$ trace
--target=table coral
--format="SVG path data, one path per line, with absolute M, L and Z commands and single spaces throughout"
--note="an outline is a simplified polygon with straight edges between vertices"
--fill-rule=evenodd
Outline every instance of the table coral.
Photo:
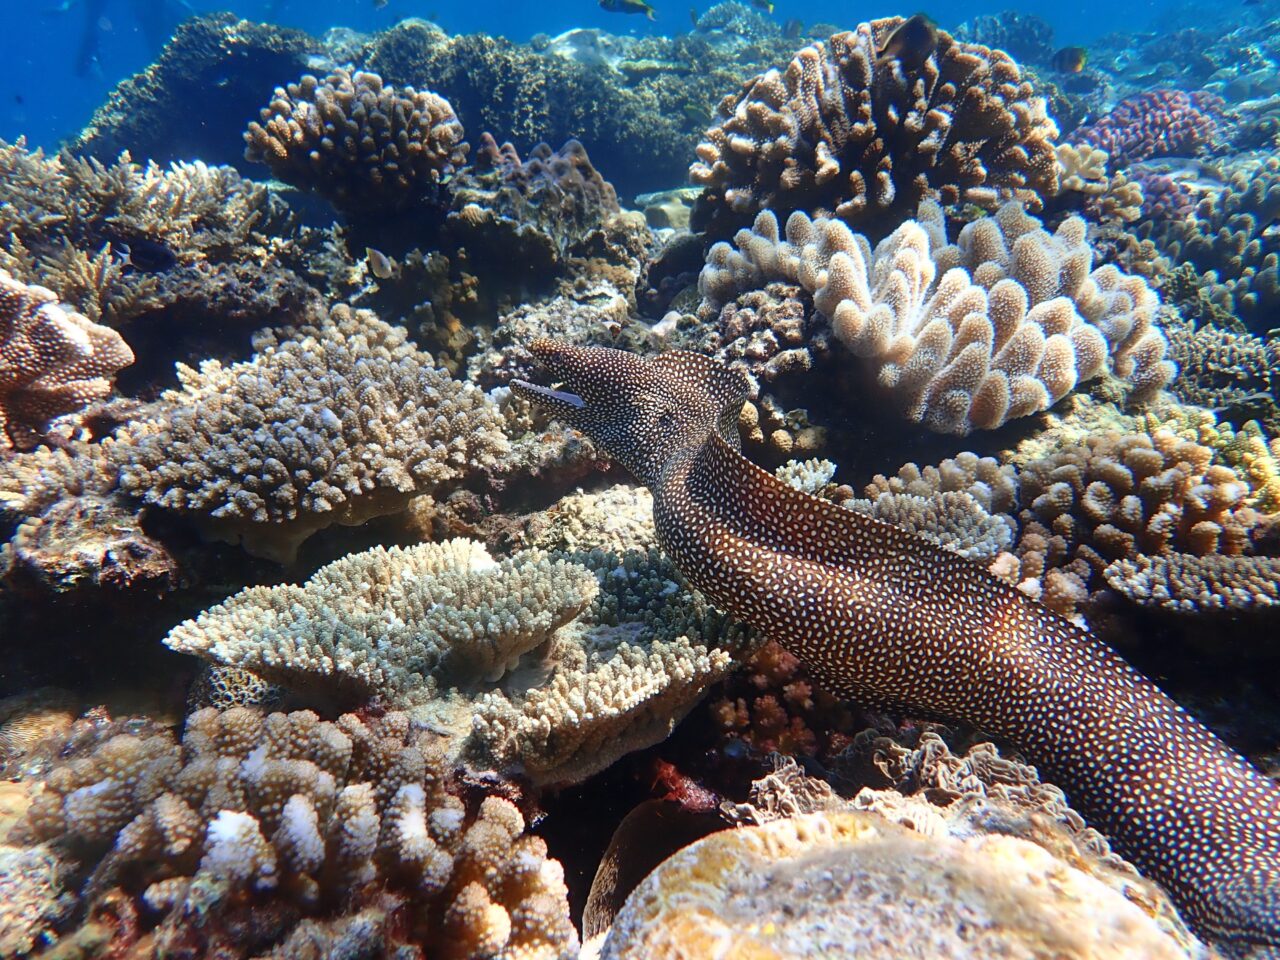
M 108 396 L 116 373 L 133 362 L 134 354 L 120 334 L 60 305 L 56 294 L 41 286 L 27 286 L 0 269 L 0 450 L 34 448 L 55 418 L 77 412 L 90 402 Z
M 302 586 L 251 587 L 172 630 L 164 642 L 173 649 L 246 670 L 305 695 L 348 705 L 360 705 L 375 696 L 396 707 L 419 703 L 449 687 L 497 681 L 527 653 L 545 644 L 554 632 L 582 612 L 596 594 L 596 578 L 582 567 L 535 554 L 495 562 L 479 544 L 463 540 L 405 548 L 376 549 L 342 558 L 320 569 Z M 362 601 L 352 609 L 348 598 L 360 596 Z
M 116 735 L 51 773 L 45 791 L 30 808 L 24 832 L 32 839 L 49 839 L 93 868 L 86 894 L 93 897 L 127 874 L 137 880 L 148 915 L 160 919 L 153 935 L 160 953 L 254 957 L 272 940 L 284 940 L 302 919 L 334 920 L 363 910 L 400 911 L 409 919 L 386 931 L 386 944 L 448 945 L 441 955 L 453 958 L 566 958 L 577 955 L 577 939 L 569 920 L 563 871 L 541 839 L 526 835 L 524 818 L 509 801 L 489 796 L 474 810 L 448 792 L 447 771 L 434 738 L 398 712 L 367 720 L 348 713 L 331 724 L 306 711 L 266 715 L 244 708 L 199 710 L 188 718 L 181 746 L 166 733 L 147 736 Z M 264 922 L 245 926 L 251 914 Z
M 130 425 L 112 445 L 124 489 L 148 503 L 193 516 L 209 534 L 238 542 L 255 554 L 288 562 L 306 537 L 334 523 L 354 525 L 402 509 L 412 497 L 490 466 L 507 450 L 497 411 L 478 389 L 432 367 L 431 358 L 408 343 L 405 333 L 368 313 L 339 306 L 317 324 L 257 334 L 253 360 L 227 366 L 208 360 L 197 370 L 179 365 L 180 390 L 165 392 L 157 417 Z
M 944 31 L 938 31 L 937 48 L 920 66 L 878 56 L 887 38 L 903 21 L 899 17 L 870 22 L 802 49 L 784 71 L 769 70 L 723 100 L 689 173 L 694 182 L 707 188 L 696 221 L 724 226 L 767 208 L 783 215 L 793 210 L 831 209 L 834 216 L 856 225 L 892 222 L 894 214 L 910 213 L 922 199 L 935 198 L 946 204 L 971 203 L 992 209 L 1012 197 L 1038 210 L 1043 197 L 1058 192 L 1057 167 L 1052 146 L 1058 130 L 1011 58 L 999 51 L 955 41 Z
M 1254 611 L 1280 606 L 1280 558 L 1270 557 L 1218 555 L 1200 556 L 1182 553 L 1115 560 L 1103 572 L 1108 584 L 1120 594 L 1139 604 L 1181 613 L 1230 612 Z
M 1147 399 L 1172 379 L 1175 369 L 1165 358 L 1166 341 L 1154 322 L 1159 299 L 1141 278 L 1125 275 L 1109 264 L 1090 271 L 1093 256 L 1080 218 L 1068 218 L 1051 236 L 1016 203 L 1005 204 L 995 216 L 967 224 L 955 245 L 946 245 L 942 211 L 933 203 L 924 203 L 919 213 L 874 248 L 840 221 L 792 213 L 783 236 L 771 211 L 760 213 L 752 230 L 739 230 L 733 247 L 723 242 L 713 245 L 698 283 L 708 309 L 777 279 L 797 284 L 811 296 L 815 310 L 830 319 L 836 338 L 870 367 L 876 382 L 909 419 L 936 431 L 962 435 L 1047 409 L 1083 381 L 1110 369 L 1131 385 L 1134 400 Z
M 839 811 L 809 814 L 710 835 L 672 856 L 647 877 L 627 900 L 602 947 L 601 957 L 610 960 L 726 955 L 793 959 L 820 954 L 835 958 L 897 958 L 905 944 L 927 943 L 929 956 L 955 958 L 1043 956 L 1048 941 L 1054 953 L 1068 956 L 1181 958 L 1187 955 L 1138 906 L 1073 864 L 1028 841 L 1004 836 L 959 837 L 922 835 L 869 813 Z
M 1193 156 L 1207 148 L 1217 134 L 1217 121 L 1225 111 L 1225 102 L 1218 95 L 1204 91 L 1187 92 L 1180 90 L 1160 89 L 1148 91 L 1122 101 L 1105 116 L 1074 131 L 1070 138 L 1073 143 L 1090 145 L 1108 151 L 1110 164 L 1121 165 L 1163 156 Z
M 378 74 L 340 68 L 321 79 L 309 74 L 283 88 L 277 87 L 270 105 L 261 111 L 261 122 L 251 122 L 245 134 L 245 159 L 266 164 L 277 178 L 302 188 L 316 191 L 349 215 L 392 212 L 423 198 L 464 163 L 467 150 L 461 125 L 448 101 L 431 92 L 385 85 Z
M 479 544 L 457 539 L 447 544 L 375 550 L 334 561 L 301 586 L 253 587 L 172 630 L 165 642 L 174 649 L 253 671 L 317 705 L 378 700 L 409 711 L 449 738 L 449 754 L 520 770 L 537 782 L 578 781 L 601 769 L 620 756 L 663 739 L 709 685 L 731 669 L 734 653 L 744 646 L 745 634 L 679 585 L 675 571 L 654 552 L 620 555 L 597 550 L 553 558 L 536 551 L 495 562 Z M 333 598 L 364 597 L 358 608 Z

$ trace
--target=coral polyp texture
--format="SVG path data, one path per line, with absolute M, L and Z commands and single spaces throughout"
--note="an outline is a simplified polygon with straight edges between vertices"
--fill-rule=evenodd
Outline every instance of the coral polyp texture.
M 1000 51 L 958 41 L 938 30 L 936 49 L 922 59 L 883 53 L 889 37 L 905 21 L 890 18 L 869 22 L 802 49 L 783 71 L 769 70 L 723 100 L 689 175 L 705 189 L 700 218 L 739 223 L 760 211 L 824 210 L 854 225 L 890 222 L 893 214 L 909 215 L 923 199 L 936 199 L 945 204 L 970 203 L 991 209 L 1015 198 L 1035 209 L 1059 188 L 1053 147 L 1058 129 L 1012 59 Z
M 252 587 L 174 629 L 165 641 L 171 648 L 252 671 L 319 706 L 376 700 L 408 711 L 450 737 L 449 754 L 517 768 L 537 782 L 574 781 L 594 773 L 625 753 L 663 740 L 709 684 L 728 672 L 745 635 L 678 584 L 672 567 L 654 554 L 594 552 L 553 557 L 534 550 L 497 562 L 477 543 L 459 540 L 351 555 L 322 568 L 303 586 Z
M 526 834 L 524 818 L 509 801 L 491 796 L 472 809 L 449 792 L 448 775 L 435 738 L 398 712 L 367 720 L 348 713 L 329 723 L 306 711 L 266 715 L 246 708 L 200 710 L 188 717 L 181 745 L 166 733 L 113 736 L 53 771 L 21 829 L 28 839 L 50 842 L 91 869 L 86 894 L 102 894 L 118 882 L 129 891 L 141 890 L 137 904 L 153 922 L 156 955 L 250 957 L 274 947 L 273 956 L 299 956 L 319 923 L 340 924 L 380 917 L 386 950 L 431 947 L 430 956 L 533 960 L 575 957 L 578 945 L 569 915 L 562 867 L 548 856 L 544 840 Z
M 870 813 L 833 809 L 712 834 L 669 857 L 632 892 L 615 921 L 600 955 L 607 960 L 717 956 L 745 956 L 795 960 L 816 955 L 863 960 L 900 957 L 904 943 L 928 942 L 928 956 L 955 958 L 994 956 L 1029 958 L 1054 954 L 1102 958 L 1157 957 L 1173 960 L 1187 956 L 1144 910 L 1085 870 L 1033 843 L 1013 837 L 916 832 Z
M 135 356 L 120 334 L 60 305 L 57 295 L 43 287 L 23 284 L 0 269 L 0 450 L 34 448 L 55 418 L 81 410 L 87 403 L 107 397 L 116 373 L 133 362 Z
M 261 111 L 261 122 L 251 122 L 245 136 L 247 160 L 265 163 L 274 176 L 290 184 L 319 193 L 344 212 L 355 214 L 397 210 L 422 198 L 465 162 L 467 146 L 463 140 L 463 129 L 448 101 L 430 92 L 385 85 L 378 74 L 339 68 L 322 79 L 309 74 L 284 88 L 276 88 L 271 104 Z
M 311 533 L 335 523 L 353 525 L 403 509 L 412 497 L 490 467 L 508 449 L 496 407 L 473 385 L 456 381 L 408 342 L 403 330 L 380 321 L 373 314 L 340 305 L 316 324 L 257 334 L 253 360 L 229 365 L 209 360 L 196 369 L 178 365 L 181 389 L 164 393 L 159 416 L 132 424 L 113 445 L 124 489 L 151 504 L 193 516 L 208 534 L 243 543 L 250 552 L 287 562 Z
M 1191 157 L 1204 150 L 1213 142 L 1225 105 L 1222 98 L 1210 92 L 1161 89 L 1148 91 L 1122 101 L 1104 117 L 1073 132 L 1070 139 L 1073 143 L 1089 145 L 1108 151 L 1110 164 L 1122 165 L 1157 157 L 1174 156 Z
M 376 696 L 396 706 L 423 701 L 444 687 L 496 681 L 526 653 L 546 643 L 553 632 L 577 616 L 596 595 L 596 578 L 583 567 L 535 555 L 495 562 L 480 545 L 464 539 L 405 548 L 377 549 L 344 558 L 322 568 L 303 586 L 252 587 L 173 630 L 165 640 L 172 649 L 249 670 L 273 682 L 349 704 L 360 704 Z M 351 595 L 362 597 L 359 606 L 347 610 Z
M 775 280 L 795 283 L 812 296 L 814 309 L 829 319 L 836 337 L 870 368 L 878 386 L 892 398 L 907 418 L 939 432 L 957 434 L 993 427 L 1049 408 L 1081 383 L 1108 370 L 1128 383 L 1135 401 L 1150 398 L 1172 379 L 1176 369 L 1165 357 L 1168 343 L 1154 321 L 1160 300 L 1141 277 L 1127 276 L 1110 264 L 1091 270 L 1093 256 L 1083 219 L 1067 218 L 1051 236 L 1014 201 L 1001 207 L 995 216 L 977 220 L 962 229 L 956 245 L 947 244 L 942 210 L 926 201 L 915 220 L 907 221 L 875 247 L 839 220 L 809 217 L 798 211 L 788 217 L 784 236 L 772 211 L 758 214 L 753 230 L 739 230 L 734 247 L 722 242 L 712 247 L 698 283 L 706 305 L 714 307 Z

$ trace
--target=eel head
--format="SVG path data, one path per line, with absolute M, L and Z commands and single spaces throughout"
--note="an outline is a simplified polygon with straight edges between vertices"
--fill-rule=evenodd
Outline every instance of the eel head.
M 587 347 L 541 338 L 530 344 L 530 350 L 548 373 L 554 388 L 516 379 L 510 384 L 514 392 L 549 409 L 556 417 L 584 433 L 626 467 L 641 482 L 652 487 L 679 456 L 701 448 L 716 432 L 736 450 L 740 445 L 736 422 L 749 391 L 745 376 L 714 359 L 679 350 L 651 358 L 603 347 Z

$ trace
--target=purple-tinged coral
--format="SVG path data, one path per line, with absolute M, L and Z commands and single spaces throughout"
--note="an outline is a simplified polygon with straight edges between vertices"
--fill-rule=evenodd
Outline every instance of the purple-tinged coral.
M 1108 151 L 1111 165 L 1118 166 L 1162 156 L 1193 156 L 1205 150 L 1212 142 L 1217 132 L 1217 124 L 1225 109 L 1225 102 L 1215 94 L 1204 91 L 1161 90 L 1148 91 L 1122 101 L 1106 116 L 1073 132 L 1070 139 L 1074 143 L 1083 143 Z
M 110 393 L 115 373 L 133 362 L 134 355 L 119 333 L 60 305 L 57 296 L 46 288 L 22 284 L 0 269 L 0 450 L 35 447 L 53 419 L 75 412 Z
M 1057 167 L 1052 146 L 1058 130 L 1011 58 L 999 51 L 957 41 L 939 30 L 936 49 L 919 64 L 879 53 L 902 18 L 877 20 L 802 49 L 783 71 L 771 70 L 749 81 L 741 91 L 725 98 L 691 168 L 692 180 L 706 189 L 695 219 L 728 225 L 750 219 L 757 211 L 830 210 L 835 217 L 855 225 L 891 222 L 894 214 L 910 214 L 923 199 L 936 199 L 944 204 L 971 203 L 991 209 L 1012 198 L 1039 210 L 1042 198 L 1058 192 Z

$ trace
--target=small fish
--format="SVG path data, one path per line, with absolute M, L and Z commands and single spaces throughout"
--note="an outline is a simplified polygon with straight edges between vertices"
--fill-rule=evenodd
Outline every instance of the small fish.
M 375 10 L 381 10 L 387 6 L 388 0 L 373 0 L 373 6 Z
M 123 265 L 141 273 L 159 273 L 167 271 L 177 265 L 178 259 L 172 250 L 163 242 L 140 236 L 133 236 L 126 240 L 111 238 L 112 251 L 120 260 Z
M 773 14 L 775 4 L 771 0 L 751 0 L 752 5 L 767 12 L 769 14 Z
M 784 38 L 789 39 L 797 39 L 802 36 L 804 28 L 804 24 L 801 19 L 791 18 L 784 22 L 782 30 Z
M 698 16 L 696 7 L 689 7 L 689 14 L 692 26 L 696 29 L 698 26 Z
M 386 254 L 372 247 L 366 247 L 366 263 L 370 272 L 378 279 L 389 279 L 395 274 L 395 264 Z
M 881 64 L 897 59 L 905 69 L 919 69 L 935 51 L 938 41 L 938 25 L 924 13 L 917 13 L 904 21 L 891 33 L 878 53 L 877 64 Z
M 1066 73 L 1077 74 L 1082 72 L 1087 63 L 1088 57 L 1088 52 L 1084 47 L 1076 46 L 1067 46 L 1054 53 L 1050 61 L 1051 68 L 1060 73 Z
M 24 96 L 20 93 L 16 93 L 13 98 L 15 103 L 22 106 L 25 102 Z
M 657 19 L 655 9 L 644 0 L 599 0 L 599 6 L 609 12 L 628 14 L 644 14 L 648 20 L 653 21 Z

